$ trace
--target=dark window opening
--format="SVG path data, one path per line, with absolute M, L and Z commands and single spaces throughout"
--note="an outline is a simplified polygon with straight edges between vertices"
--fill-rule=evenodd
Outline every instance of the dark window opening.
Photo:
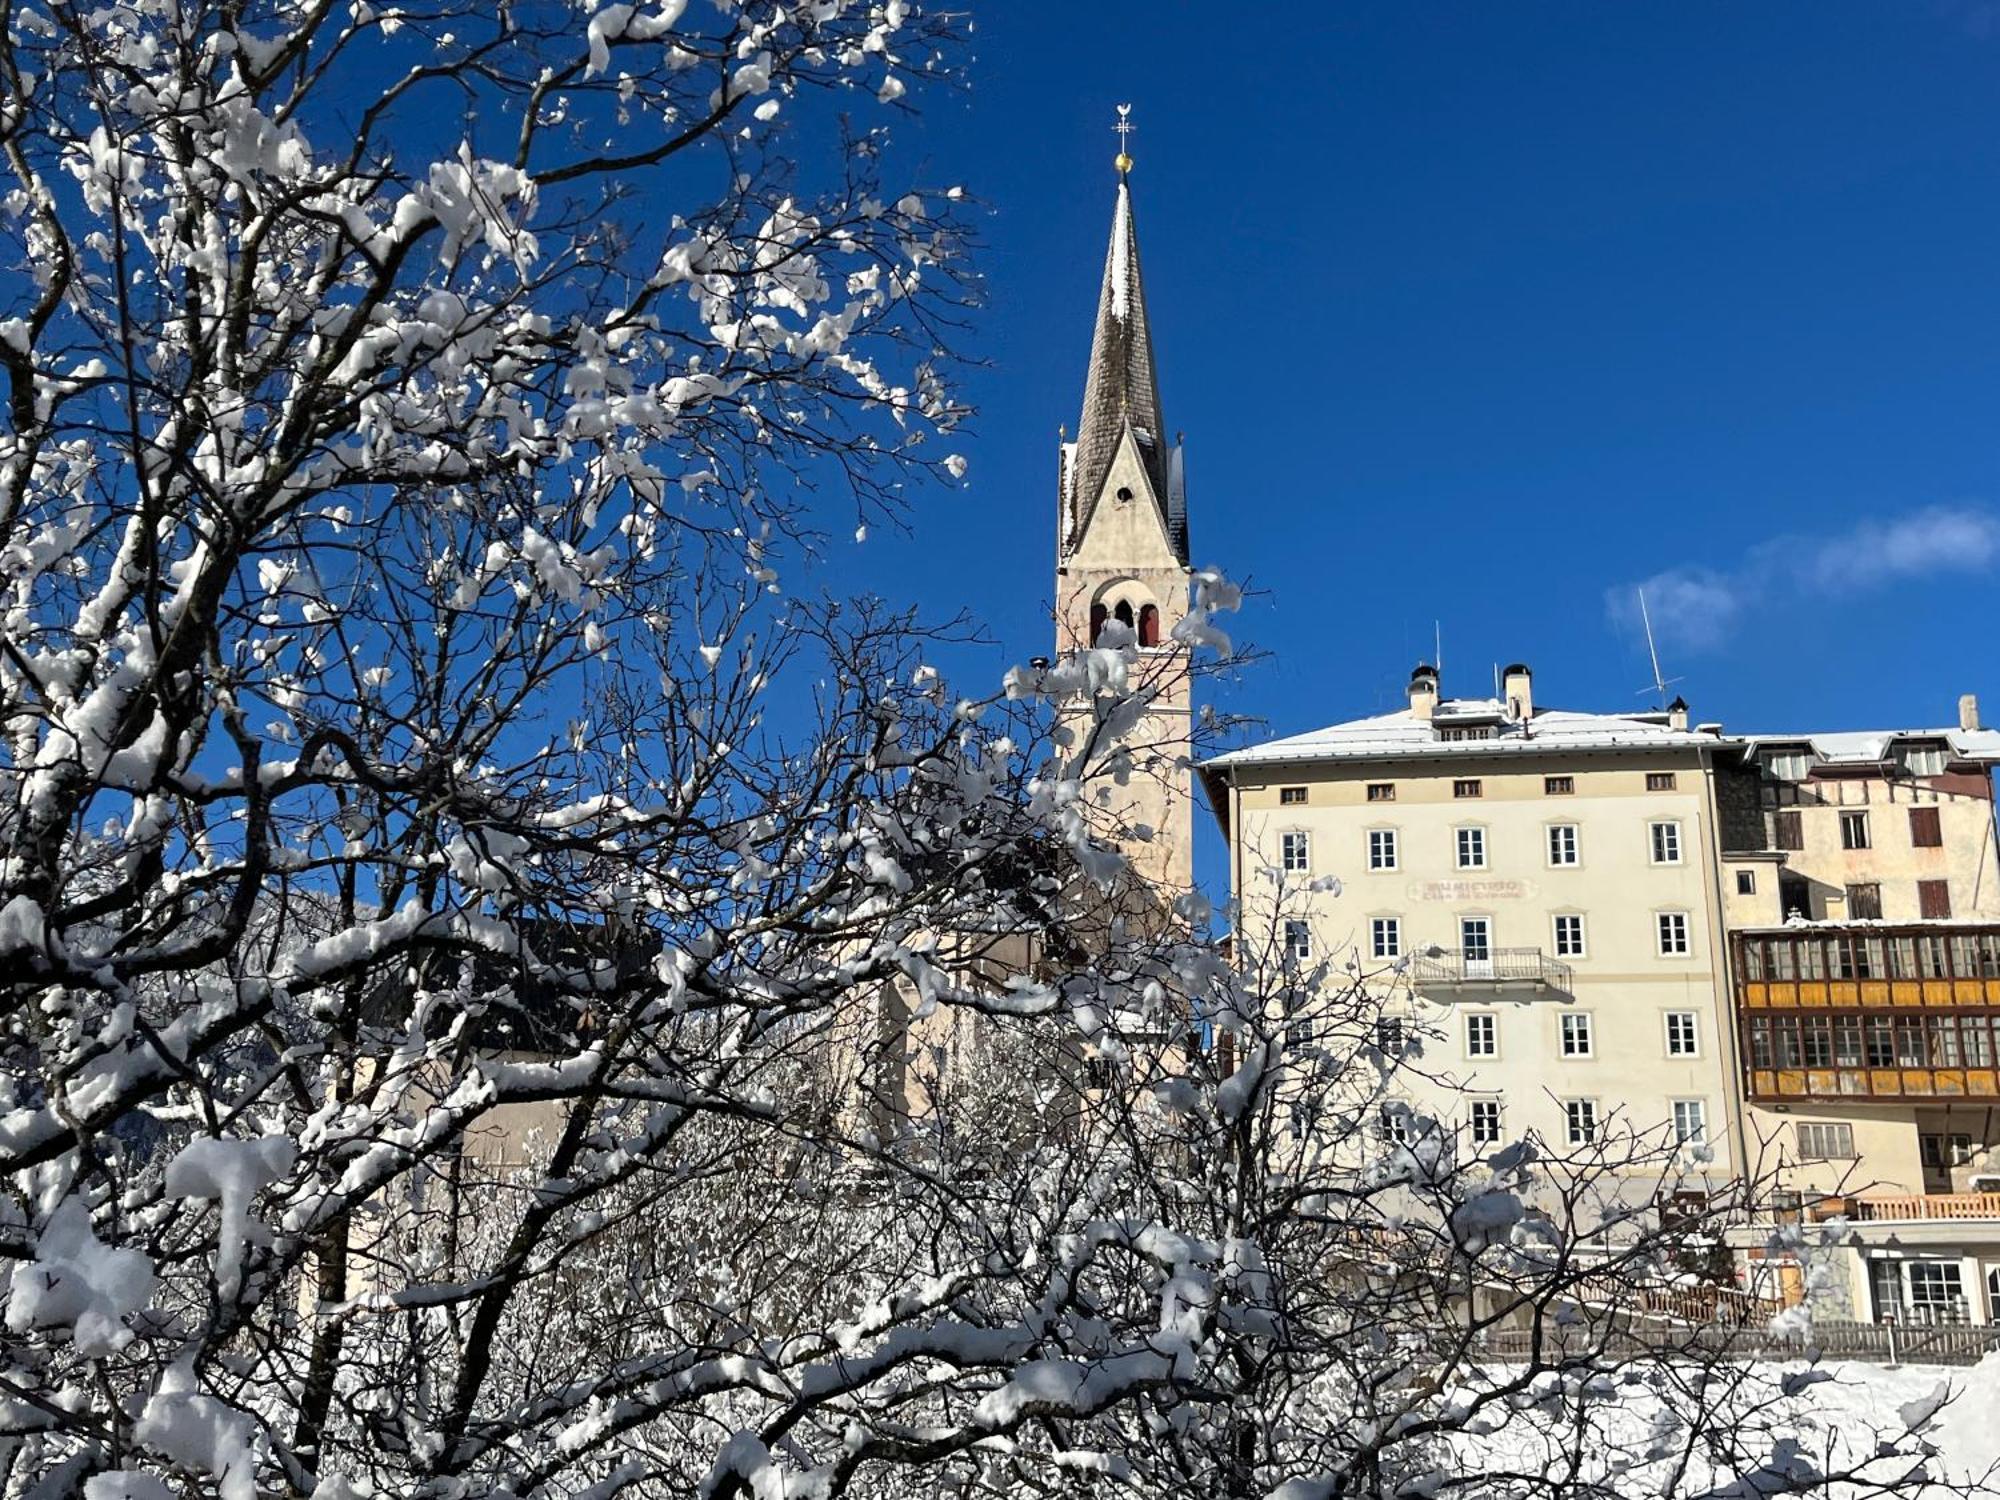
M 1090 616 L 1089 639 L 1091 646 L 1095 647 L 1098 643 L 1107 619 L 1107 608 L 1101 603 L 1091 605 Z
M 1151 604 L 1146 604 L 1140 609 L 1138 626 L 1139 644 L 1145 648 L 1159 645 L 1159 620 L 1157 607 Z
M 1120 600 L 1115 607 L 1114 616 L 1119 622 L 1129 628 L 1134 626 L 1134 618 L 1132 606 L 1129 600 Z
M 1782 914 L 1788 917 L 1794 913 L 1809 919 L 1813 916 L 1809 882 L 1802 878 L 1787 876 L 1780 876 L 1780 905 Z

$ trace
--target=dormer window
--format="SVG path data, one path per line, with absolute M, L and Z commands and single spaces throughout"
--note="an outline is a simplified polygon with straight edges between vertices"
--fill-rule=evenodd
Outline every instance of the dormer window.
M 1493 737 L 1493 728 L 1490 724 L 1454 727 L 1440 727 L 1437 732 L 1439 740 L 1455 742 L 1459 741 L 1486 740 Z
M 1802 782 L 1808 779 L 1812 769 L 1814 757 L 1809 750 L 1800 749 L 1768 752 L 1763 756 L 1762 763 L 1765 774 L 1775 780 L 1791 782 Z
M 1903 773 L 1912 777 L 1934 777 L 1944 774 L 1946 762 L 1946 753 L 1943 747 L 1935 745 L 1902 745 L 1897 748 L 1894 756 L 1896 763 Z

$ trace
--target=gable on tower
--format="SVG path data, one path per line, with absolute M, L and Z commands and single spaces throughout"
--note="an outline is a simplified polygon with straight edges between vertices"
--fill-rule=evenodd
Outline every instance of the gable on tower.
M 1129 489 L 1136 500 L 1142 492 L 1158 518 L 1176 562 L 1185 565 L 1189 557 L 1184 467 L 1180 445 L 1167 446 L 1128 183 L 1121 174 L 1094 329 L 1082 411 L 1075 440 L 1062 446 L 1060 478 L 1060 555 L 1067 560 L 1081 545 L 1109 491 Z M 1128 444 L 1138 484 L 1113 484 L 1114 470 Z

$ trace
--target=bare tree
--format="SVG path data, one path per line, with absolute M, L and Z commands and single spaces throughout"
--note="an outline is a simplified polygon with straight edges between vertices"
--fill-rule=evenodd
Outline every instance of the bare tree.
M 1608 1349 L 1564 1338 L 1469 1386 L 1496 1305 L 1558 1320 L 1589 1286 L 1654 1275 L 1659 1236 L 1590 1259 L 1595 1222 L 1529 1204 L 1561 1170 L 1380 1140 L 1367 990 L 1224 957 L 1188 895 L 1171 924 L 1102 920 L 1119 862 L 1077 810 L 1133 764 L 1118 730 L 1145 717 L 1133 648 L 1115 643 L 960 701 L 926 661 L 935 637 L 888 606 L 811 604 L 789 581 L 837 507 L 865 525 L 918 473 L 957 475 L 948 343 L 965 304 L 954 188 L 892 182 L 886 119 L 953 63 L 957 21 L 898 0 L 659 0 L 643 5 L 19 0 L 0 6 L 0 205 L 14 257 L 0 295 L 0 608 L 0 1169 L 7 1342 L 0 1352 L 0 1481 L 11 1496 L 522 1495 L 1062 1492 L 1372 1494 L 1417 1484 L 1586 1493 Z M 1504 1484 L 1452 1448 L 1504 1407 L 1545 1442 Z M 878 1068 L 940 1017 L 970 1019 L 882 1113 L 867 1102 Z M 1670 1348 L 1643 1365 L 1658 1401 L 1718 1363 Z M 1233 1071 L 1184 1040 L 1202 1015 L 1231 1034 Z M 1304 1003 L 1328 1016 L 1310 1051 L 1272 1031 Z M 1727 1413 L 1703 1388 L 1681 1431 L 1712 1439 Z M 1703 1474 L 1742 1475 L 1766 1458 L 1708 1447 Z M 1188 641 L 1233 593 L 1204 575 Z

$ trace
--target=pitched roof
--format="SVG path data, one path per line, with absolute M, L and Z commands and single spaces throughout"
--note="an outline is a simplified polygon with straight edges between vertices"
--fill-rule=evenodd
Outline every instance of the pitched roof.
M 1438 704 L 1434 720 L 1421 719 L 1407 709 L 1345 722 L 1225 753 L 1203 762 L 1204 771 L 1268 763 L 1535 753 L 1570 751 L 1675 749 L 1718 744 L 1715 735 L 1673 728 L 1662 715 L 1595 714 L 1539 708 L 1526 724 L 1506 719 L 1507 705 L 1498 699 L 1447 699 Z M 1445 740 L 1437 731 L 1490 725 L 1490 738 Z
M 1128 184 L 1121 177 L 1098 305 L 1082 410 L 1074 444 L 1064 449 L 1062 474 L 1065 552 L 1076 544 L 1087 527 L 1122 437 L 1129 427 L 1137 441 L 1151 489 L 1176 550 L 1185 562 L 1187 543 L 1185 500 L 1178 455 L 1169 461 Z
M 1758 734 L 1731 737 L 1750 755 L 1759 751 L 1805 747 L 1823 764 L 1834 766 L 1864 766 L 1878 764 L 1889 758 L 1894 745 L 1930 745 L 1942 743 L 1956 759 L 2000 765 L 2000 731 L 1950 728 L 1919 728 L 1909 729 L 1825 732 L 1790 735 Z

